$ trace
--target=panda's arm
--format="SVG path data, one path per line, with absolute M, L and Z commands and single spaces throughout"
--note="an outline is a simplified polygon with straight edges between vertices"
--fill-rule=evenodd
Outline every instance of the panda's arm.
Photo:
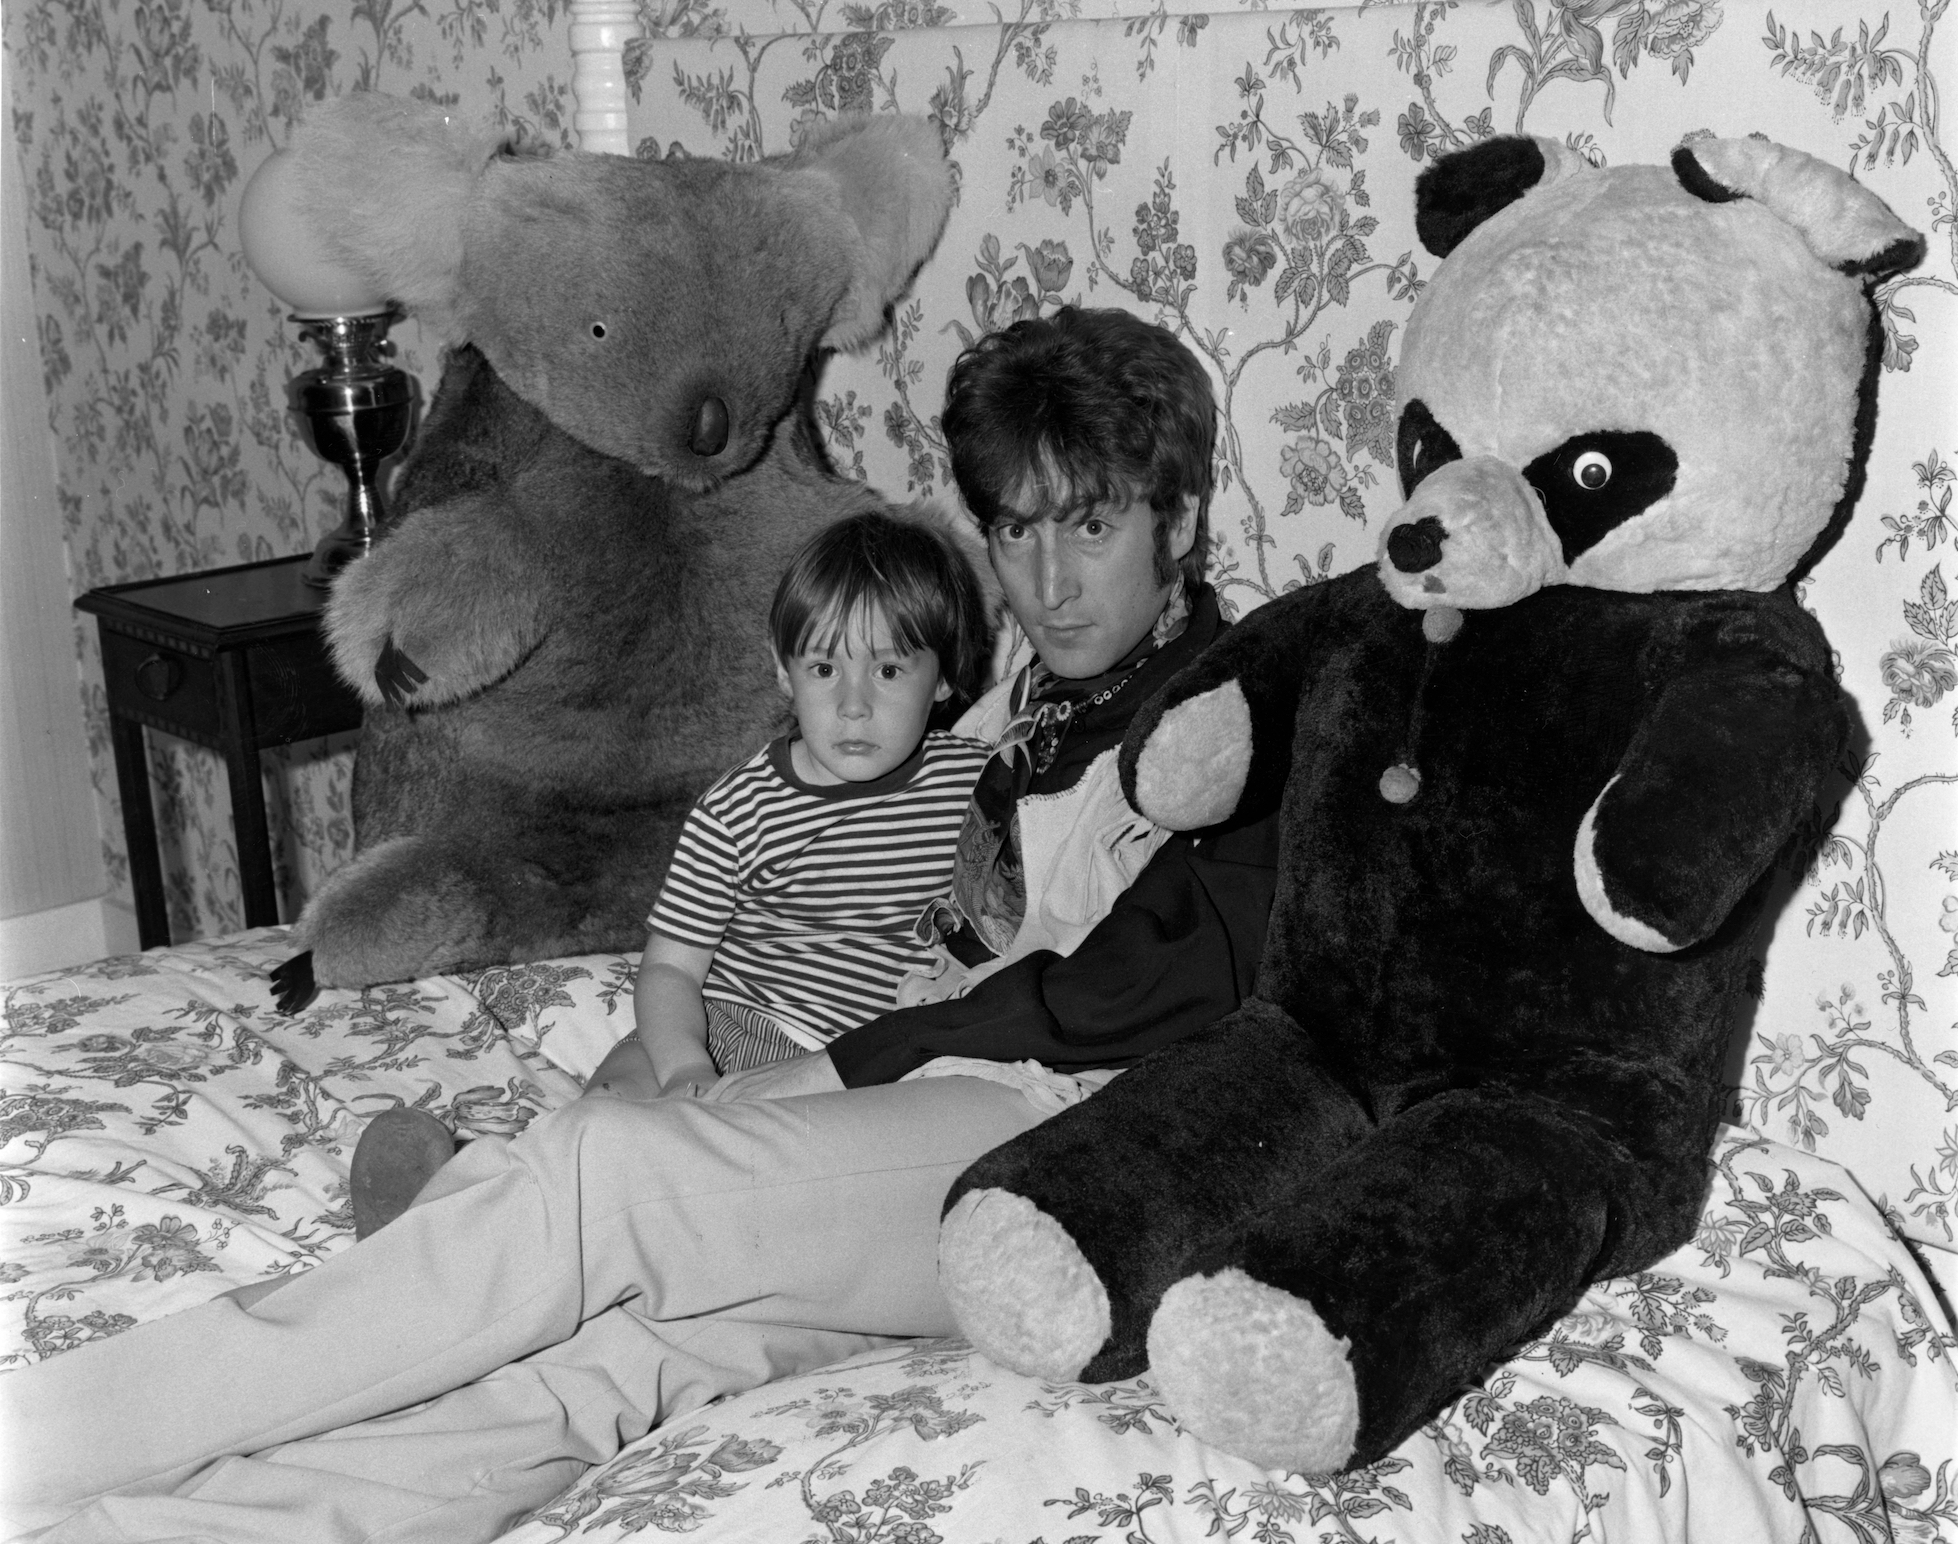
M 1278 807 L 1290 768 L 1295 721 L 1315 655 L 1311 642 L 1325 615 L 1324 586 L 1290 592 L 1260 607 L 1225 633 L 1140 710 L 1127 731 L 1119 760 L 1124 792 L 1132 805 L 1152 821 L 1174 830 L 1202 829 L 1233 817 L 1255 821 Z
M 1808 816 L 1849 741 L 1849 719 L 1840 693 L 1824 668 L 1752 651 L 1679 675 L 1669 684 L 1617 769 L 1582 820 L 1575 845 L 1574 864 L 1578 893 L 1594 919 L 1618 940 L 1652 953 L 1673 952 L 1711 937 Z
M 507 676 L 541 642 L 543 612 L 538 563 L 502 498 L 474 494 L 417 509 L 336 579 L 327 611 L 326 630 L 338 670 L 369 705 L 434 706 L 464 698 Z

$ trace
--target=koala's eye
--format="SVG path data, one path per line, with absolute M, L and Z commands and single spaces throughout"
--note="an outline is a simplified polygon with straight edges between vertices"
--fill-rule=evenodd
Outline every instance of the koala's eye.
M 593 323 L 590 330 L 591 334 L 594 339 L 603 340 L 607 335 L 607 327 L 602 323 Z
M 1613 470 L 1611 460 L 1601 452 L 1593 450 L 1582 453 L 1574 462 L 1571 472 L 1572 480 L 1580 487 L 1588 491 L 1596 491 L 1606 486 L 1612 478 Z

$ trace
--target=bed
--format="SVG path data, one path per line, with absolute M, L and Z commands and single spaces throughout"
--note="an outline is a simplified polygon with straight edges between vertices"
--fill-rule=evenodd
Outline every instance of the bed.
M 1803 592 L 1828 629 L 1869 734 L 1813 869 L 1788 877 L 1755 1021 L 1735 1036 L 1732 1104 L 1694 1242 L 1639 1277 L 1607 1282 L 1378 1466 L 1336 1480 L 1257 1470 L 1180 1434 L 1143 1378 L 1105 1387 L 1035 1382 L 993 1368 L 956 1341 L 897 1345 L 694 1412 L 632 1446 L 509 1534 L 523 1544 L 671 1533 L 798 1544 L 1077 1544 L 1090 1540 L 1503 1544 L 1594 1540 L 1958 1544 L 1958 1118 L 1958 855 L 1952 852 L 1958 612 L 1949 595 L 1958 177 L 1936 120 L 1944 5 L 1690 0 L 1381 4 L 1280 12 L 1253 0 L 863 0 L 572 0 L 564 37 L 538 31 L 546 7 L 512 7 L 500 43 L 475 4 L 372 18 L 377 44 L 479 105 L 459 65 L 485 52 L 499 114 L 613 152 L 751 155 L 784 149 L 810 114 L 892 108 L 932 114 L 952 139 L 962 196 L 938 253 L 877 350 L 827 370 L 815 406 L 838 469 L 904 495 L 945 493 L 935 387 L 973 333 L 1065 300 L 1128 305 L 1176 327 L 1215 367 L 1227 420 L 1216 579 L 1234 610 L 1365 561 L 1392 494 L 1392 451 L 1368 405 L 1391 386 L 1395 332 L 1430 261 L 1413 242 L 1410 185 L 1424 156 L 1485 131 L 1526 127 L 1610 160 L 1659 159 L 1684 132 L 1757 130 L 1847 163 L 1933 238 L 1926 270 L 1883 291 L 1888 366 L 1869 484 L 1852 531 Z M 184 943 L 0 987 L 0 1374 L 267 1276 L 302 1270 L 352 1241 L 346 1165 L 363 1122 L 398 1103 L 432 1110 L 464 1134 L 513 1133 L 564 1100 L 630 1022 L 630 954 L 537 962 L 322 997 L 296 1018 L 275 1013 L 265 973 L 288 953 L 282 929 L 235 930 L 227 813 L 194 749 L 158 747 L 173 914 Z M 292 758 L 270 792 L 288 910 L 347 847 L 345 752 Z M 80 587 L 147 576 L 115 565 L 161 539 L 76 495 L 69 547 Z M 244 401 L 192 415 L 242 483 L 298 481 Z M 79 431 L 63 447 L 75 488 L 136 476 Z M 227 557 L 211 522 L 230 494 L 188 513 L 177 568 Z M 54 422 L 84 422 L 94 367 L 79 353 L 72 382 L 50 365 Z M 295 100 L 332 69 L 324 18 L 290 53 Z M 46 37 L 30 26 L 9 66 L 51 80 Z M 64 248 L 41 244 L 51 317 L 64 311 Z M 256 306 L 237 270 L 203 282 L 241 317 Z M 240 45 L 200 11 L 193 23 L 214 64 Z M 27 159 L 60 152 L 64 119 L 50 109 Z M 290 361 L 269 332 L 254 392 Z M 114 872 L 113 775 L 98 756 Z M 195 378 L 226 381 L 218 355 L 197 354 Z M 403 359 L 433 380 L 406 326 Z M 305 544 L 283 505 L 282 551 Z M 120 369 L 122 336 L 96 340 Z
M 1598 1285 L 1549 1335 L 1524 1347 L 1383 1463 L 1335 1480 L 1263 1471 L 1180 1434 L 1143 1377 L 1108 1386 L 1039 1382 L 998 1370 L 954 1340 L 899 1344 L 690 1413 L 627 1449 L 507 1535 L 512 1544 L 697 1531 L 709 1538 L 899 1544 L 1050 1540 L 1468 1541 L 1577 1540 L 1933 1540 L 1958 1538 L 1958 1338 L 1914 1256 L 1847 1170 L 1738 1126 L 1722 1134 L 1697 1238 L 1647 1273 Z M 48 974 L 6 988 L 0 1114 L 1 1367 L 37 1361 L 197 1302 L 227 1286 L 304 1268 L 351 1241 L 346 1161 L 363 1121 L 402 1103 L 431 1110 L 466 1134 L 512 1133 L 567 1098 L 629 1020 L 632 955 L 591 955 L 323 996 L 296 1018 L 274 1012 L 264 973 L 287 954 L 282 929 L 262 929 Z

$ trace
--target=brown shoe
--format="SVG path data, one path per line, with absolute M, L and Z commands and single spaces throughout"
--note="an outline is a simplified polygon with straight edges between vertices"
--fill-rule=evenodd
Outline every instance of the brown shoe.
M 454 1140 L 445 1124 L 424 1110 L 400 1107 L 383 1112 L 372 1119 L 359 1139 L 351 1162 L 350 1193 L 357 1240 L 367 1237 L 403 1213 L 432 1176 L 454 1155 Z

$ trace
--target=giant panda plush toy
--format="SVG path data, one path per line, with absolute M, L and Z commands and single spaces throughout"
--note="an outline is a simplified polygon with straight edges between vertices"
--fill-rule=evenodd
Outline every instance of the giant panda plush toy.
M 1795 842 L 1851 735 L 1826 638 L 1790 588 L 1848 517 L 1869 448 L 1879 342 L 1869 286 L 1921 257 L 1924 241 L 1842 171 L 1760 139 L 1689 141 L 1663 166 L 1595 169 L 1551 141 L 1488 140 L 1424 172 L 1417 189 L 1419 236 L 1443 261 L 1409 320 L 1398 378 L 1398 463 L 1406 502 L 1383 529 L 1377 565 L 1273 600 L 1228 633 L 1136 717 L 1123 750 L 1125 789 L 1160 824 L 1194 830 L 1282 809 L 1280 876 L 1255 994 L 1232 1016 L 1136 1065 L 1098 1095 L 979 1160 L 952 1189 L 941 1235 L 941 1276 L 963 1329 L 996 1362 L 1049 1379 L 1151 1376 L 1186 1430 L 1264 1465 L 1331 1472 L 1379 1460 L 1517 1343 L 1544 1330 L 1594 1279 L 1644 1268 L 1690 1239 L 1706 1191 L 1726 1043 L 1756 967 L 1753 946 L 1777 859 Z

